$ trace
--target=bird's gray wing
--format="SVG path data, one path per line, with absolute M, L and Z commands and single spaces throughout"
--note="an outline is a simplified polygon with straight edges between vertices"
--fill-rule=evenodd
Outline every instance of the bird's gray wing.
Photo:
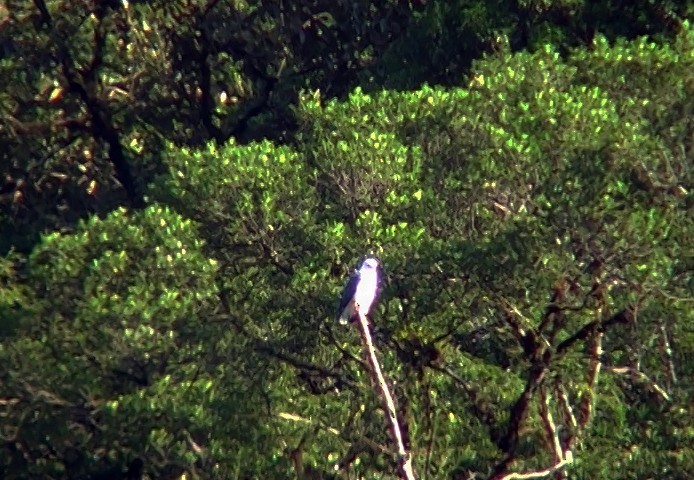
M 353 298 L 357 289 L 359 283 L 360 277 L 359 273 L 356 270 L 351 276 L 343 291 L 337 313 L 338 320 L 346 307 Z

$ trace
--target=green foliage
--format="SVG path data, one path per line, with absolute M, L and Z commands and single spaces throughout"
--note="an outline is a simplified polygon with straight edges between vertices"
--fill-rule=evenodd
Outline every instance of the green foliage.
M 302 87 L 319 88 L 338 96 L 352 87 L 357 77 L 407 25 L 412 10 L 407 2 L 386 2 L 375 7 L 370 1 L 330 2 L 307 1 L 219 2 L 206 0 L 157 2 L 30 1 L 14 0 L 9 8 L 0 8 L 3 31 L 0 40 L 0 84 L 8 86 L 0 95 L 0 160 L 1 227 L 12 232 L 1 240 L 0 253 L 15 247 L 28 252 L 44 230 L 70 226 L 91 213 L 104 214 L 123 204 L 141 208 L 143 189 L 163 167 L 158 153 L 166 142 L 200 147 L 211 140 L 221 145 L 231 138 L 286 138 L 293 124 L 287 108 Z M 23 215 L 28 209 L 38 215 Z
M 2 349 L 3 363 L 18 367 L 4 374 L 5 393 L 14 396 L 14 408 L 25 413 L 12 420 L 23 442 L 31 439 L 31 451 L 38 452 L 50 445 L 71 462 L 15 463 L 7 475 L 65 475 L 71 478 L 93 472 L 122 468 L 135 458 L 144 458 L 148 471 L 157 476 L 167 469 L 180 470 L 201 460 L 193 447 L 195 437 L 214 436 L 204 460 L 225 459 L 214 468 L 223 476 L 253 468 L 255 453 L 244 450 L 242 443 L 251 439 L 256 446 L 270 438 L 251 415 L 261 383 L 242 373 L 252 359 L 238 350 L 243 344 L 214 313 L 218 292 L 216 281 L 217 262 L 204 256 L 195 225 L 166 207 L 155 205 L 133 215 L 119 209 L 104 220 L 93 218 L 71 235 L 49 234 L 29 258 L 30 282 L 38 303 L 33 322 L 23 325 L 23 333 Z M 167 452 L 163 459 L 157 452 Z M 237 458 L 228 454 L 236 450 Z
M 336 327 L 333 308 L 352 262 L 366 253 L 378 254 L 386 273 L 379 305 L 372 312 L 377 349 L 395 396 L 415 468 L 422 478 L 452 478 L 544 469 L 556 462 L 547 425 L 553 422 L 576 461 L 566 467 L 571 478 L 689 477 L 694 473 L 691 410 L 694 338 L 692 300 L 692 123 L 689 118 L 694 57 L 693 33 L 688 23 L 671 43 L 595 41 L 595 50 L 559 55 L 559 48 L 543 44 L 531 52 L 500 52 L 474 63 L 467 86 L 369 93 L 357 88 L 346 99 L 325 101 L 318 93 L 304 93 L 291 113 L 298 126 L 289 146 L 265 141 L 243 145 L 206 136 L 240 111 L 221 110 L 204 122 L 191 115 L 197 71 L 182 55 L 204 52 L 205 40 L 195 41 L 200 10 L 178 27 L 153 14 L 160 6 L 139 3 L 108 13 L 138 26 L 129 45 L 150 49 L 152 65 L 181 62 L 182 82 L 150 77 L 151 95 L 168 107 L 141 115 L 171 116 L 161 152 L 141 140 L 152 133 L 113 110 L 119 135 L 130 140 L 130 154 L 158 156 L 158 174 L 146 189 L 147 208 L 91 217 L 70 231 L 46 233 L 25 261 L 13 255 L 0 262 L 0 332 L 2 465 L 6 477 L 84 478 L 111 475 L 202 478 L 326 478 L 333 474 L 366 477 L 393 476 L 395 460 L 354 330 Z M 465 11 L 465 21 L 487 36 L 501 23 L 515 25 L 500 4 L 432 2 L 417 20 L 432 27 L 432 35 L 452 35 L 450 8 Z M 256 19 L 250 31 L 278 28 L 275 10 L 226 5 L 214 8 L 220 25 Z M 260 88 L 262 81 L 243 83 L 249 65 L 213 48 L 208 56 L 228 60 L 215 74 L 237 79 L 236 90 Z M 556 12 L 555 8 L 588 8 L 581 2 L 517 2 L 519 11 Z M 314 10 L 309 26 L 337 34 L 344 17 Z M 55 15 L 85 39 L 95 32 L 62 10 Z M 74 48 L 71 61 L 85 64 L 94 53 Z M 174 89 L 166 86 L 180 85 L 181 111 L 172 114 Z M 375 29 L 380 13 L 371 10 L 364 24 Z M 174 44 L 181 56 L 157 55 Z M 87 101 L 69 93 L 76 111 Z M 278 44 L 269 41 L 258 61 Z M 172 17 L 184 7 L 172 3 Z
M 463 0 L 421 2 L 427 6 L 414 15 L 407 29 L 374 65 L 370 84 L 394 89 L 417 88 L 426 82 L 449 85 L 460 85 L 462 78 L 468 74 L 472 63 L 484 53 L 497 52 L 509 49 L 513 51 L 539 51 L 548 43 L 565 53 L 578 46 L 591 47 L 597 35 L 604 35 L 610 40 L 631 40 L 640 36 L 649 36 L 660 40 L 674 37 L 693 18 L 694 8 L 690 2 L 657 2 L 638 0 L 627 4 L 609 1 L 563 0 L 487 1 Z
M 499 55 L 477 65 L 468 90 L 429 88 L 410 93 L 385 92 L 372 96 L 356 91 L 347 102 L 331 102 L 324 106 L 309 96 L 303 102 L 300 115 L 310 136 L 310 152 L 321 146 L 319 158 L 330 157 L 321 137 L 337 144 L 348 131 L 355 135 L 388 136 L 423 154 L 416 172 L 421 197 L 427 200 L 419 243 L 413 248 L 384 249 L 385 264 L 397 267 L 390 295 L 405 295 L 399 302 L 392 301 L 381 323 L 390 326 L 393 339 L 431 341 L 453 328 L 461 340 L 470 341 L 494 327 L 494 337 L 457 347 L 511 365 L 522 376 L 526 369 L 522 353 L 511 345 L 511 331 L 498 325 L 500 312 L 510 311 L 520 319 L 523 329 L 540 329 L 547 318 L 547 308 L 558 303 L 571 309 L 560 327 L 548 334 L 549 342 L 562 342 L 584 324 L 630 305 L 639 305 L 639 332 L 626 344 L 618 336 L 606 340 L 614 350 L 614 363 L 629 362 L 636 356 L 649 356 L 636 338 L 654 337 L 663 325 L 675 338 L 689 330 L 685 305 L 691 297 L 685 272 L 691 221 L 683 219 L 692 180 L 685 156 L 673 156 L 672 150 L 688 151 L 682 132 L 674 145 L 670 129 L 653 128 L 650 119 L 663 93 L 654 89 L 641 98 L 619 88 L 610 79 L 629 78 L 629 86 L 649 83 L 653 69 L 633 70 L 633 55 L 622 46 L 589 55 L 579 54 L 565 63 L 551 47 L 532 54 Z M 556 378 L 574 378 L 571 388 L 577 397 L 587 388 L 574 373 L 586 369 L 585 358 L 572 354 L 549 369 Z M 688 108 L 689 97 L 681 94 L 692 66 L 685 61 L 674 73 L 663 67 L 676 90 L 662 100 L 678 110 Z M 651 55 L 691 60 L 688 30 L 676 41 L 676 58 L 669 47 L 647 47 Z M 620 428 L 609 416 L 596 419 L 596 430 L 612 437 Z M 662 381 L 667 377 L 662 357 L 653 356 L 649 373 Z M 380 211 L 386 222 L 408 217 L 403 210 L 393 212 L 384 204 Z M 623 59 L 608 74 L 596 56 Z M 627 443 L 641 435 L 621 423 Z M 681 131 L 688 120 L 669 117 L 672 127 Z M 602 67 L 593 79 L 582 62 Z M 630 51 L 644 51 L 644 41 L 627 46 Z M 474 320 L 457 305 L 473 306 Z M 643 189 L 642 176 L 651 179 L 651 188 Z M 622 416 L 626 415 L 616 396 L 615 400 Z M 422 269 L 440 267 L 439 274 Z M 492 353 L 505 348 L 506 357 Z M 512 396 L 498 405 L 510 406 Z M 608 465 L 595 466 L 606 473 Z
M 31 296 L 26 287 L 19 279 L 17 268 L 19 260 L 13 255 L 9 255 L 0 259 L 0 339 L 11 336 L 20 328 L 23 316 L 21 312 L 26 311 L 31 311 L 30 300 Z

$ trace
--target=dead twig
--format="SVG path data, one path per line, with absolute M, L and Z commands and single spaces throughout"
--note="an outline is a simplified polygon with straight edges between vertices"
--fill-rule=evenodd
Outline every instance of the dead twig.
M 667 402 L 671 401 L 670 395 L 659 385 L 653 381 L 644 373 L 633 367 L 607 367 L 611 372 L 628 376 L 632 380 L 645 385 L 647 389 L 658 395 L 663 400 Z
M 543 478 L 548 476 L 556 472 L 565 466 L 573 462 L 571 451 L 567 451 L 567 456 L 563 459 L 550 467 L 545 469 L 526 473 L 519 473 L 515 472 L 499 478 L 497 480 L 510 480 L 519 479 L 521 480 Z

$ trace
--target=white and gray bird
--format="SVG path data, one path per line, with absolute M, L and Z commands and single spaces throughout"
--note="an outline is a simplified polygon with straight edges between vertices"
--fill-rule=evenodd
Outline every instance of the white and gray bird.
M 352 274 L 343 292 L 337 313 L 340 324 L 347 324 L 356 314 L 360 312 L 367 315 L 376 297 L 378 286 L 378 261 L 374 258 L 368 258 L 362 263 L 361 267 Z

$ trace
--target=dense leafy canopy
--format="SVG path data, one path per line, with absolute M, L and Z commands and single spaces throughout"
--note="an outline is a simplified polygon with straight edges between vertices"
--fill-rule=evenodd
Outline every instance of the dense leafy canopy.
M 0 297 L 0 470 L 4 478 L 379 478 L 396 476 L 396 455 L 353 327 L 341 328 L 333 318 L 345 276 L 363 254 L 376 254 L 385 267 L 380 302 L 371 314 L 379 354 L 396 400 L 415 470 L 420 478 L 494 478 L 561 467 L 545 475 L 583 479 L 690 478 L 694 475 L 694 304 L 694 177 L 694 31 L 688 2 L 634 2 L 620 11 L 614 2 L 437 2 L 219 2 L 55 2 L 14 1 L 0 7 L 0 92 L 2 163 Z

